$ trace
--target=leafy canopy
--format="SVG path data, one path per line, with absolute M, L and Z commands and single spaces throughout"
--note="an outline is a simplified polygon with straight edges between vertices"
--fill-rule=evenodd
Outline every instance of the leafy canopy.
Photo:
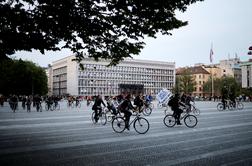
M 76 54 L 77 60 L 83 59 L 85 55 L 92 57 L 96 60 L 103 58 L 111 60 L 111 65 L 115 64 L 127 57 L 139 54 L 144 45 L 143 39 L 147 36 L 155 38 L 157 33 L 168 35 L 172 34 L 168 31 L 187 25 L 187 22 L 179 20 L 175 17 L 175 11 L 185 12 L 188 5 L 203 0 L 63 0 L 0 0 L 0 57 L 1 59 L 13 54 L 17 51 L 23 50 L 27 51 L 38 50 L 43 53 L 47 50 L 56 51 L 66 47 Z M 64 46 L 60 46 L 62 42 Z

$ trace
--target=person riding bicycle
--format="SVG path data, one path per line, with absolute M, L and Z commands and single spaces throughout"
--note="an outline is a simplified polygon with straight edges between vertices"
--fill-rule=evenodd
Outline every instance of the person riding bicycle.
M 108 97 L 107 102 L 107 107 L 111 112 L 112 110 L 112 114 L 117 115 L 117 111 L 115 106 L 114 103 L 114 99 L 112 97 Z
M 178 94 L 174 94 L 176 95 L 172 97 L 171 98 L 168 103 L 168 104 L 174 112 L 173 114 L 175 119 L 176 119 L 176 121 L 177 125 L 181 125 L 180 120 L 181 113 L 184 111 L 180 109 L 179 106 L 182 105 L 183 105 L 179 100 L 179 96 Z
M 129 129 L 129 124 L 130 118 L 132 114 L 130 110 L 133 109 L 134 109 L 136 108 L 132 105 L 131 100 L 131 96 L 129 93 L 125 98 L 125 99 L 120 105 L 120 109 L 123 114 L 124 112 L 125 122 L 125 126 L 127 127 L 125 127 L 128 131 Z
M 99 115 L 100 114 L 101 114 L 102 109 L 101 104 L 105 105 L 103 106 L 106 107 L 105 103 L 103 101 L 101 96 L 99 95 L 98 95 L 95 100 L 94 104 L 92 108 L 93 111 L 94 109 L 95 114 L 94 118 L 96 123 L 97 121 L 98 123 Z
M 139 112 L 141 112 L 142 107 L 144 103 L 142 94 L 141 93 L 135 97 L 134 102 L 134 106 L 135 104 Z

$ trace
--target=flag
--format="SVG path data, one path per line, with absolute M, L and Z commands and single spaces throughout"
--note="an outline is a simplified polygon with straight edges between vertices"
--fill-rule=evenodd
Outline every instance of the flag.
M 212 64 L 213 60 L 213 50 L 211 46 L 210 53 L 210 61 Z

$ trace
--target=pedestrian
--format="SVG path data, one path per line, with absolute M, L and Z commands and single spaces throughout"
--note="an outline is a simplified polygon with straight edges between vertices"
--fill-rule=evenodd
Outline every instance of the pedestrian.
M 31 96 L 28 96 L 26 102 L 26 104 L 27 112 L 31 112 L 31 105 L 32 101 Z

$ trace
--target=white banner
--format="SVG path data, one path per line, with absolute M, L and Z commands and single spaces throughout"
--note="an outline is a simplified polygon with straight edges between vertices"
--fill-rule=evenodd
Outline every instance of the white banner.
M 169 90 L 165 89 L 162 89 L 157 95 L 157 97 L 156 97 L 159 102 L 159 103 L 163 103 L 167 102 L 172 95 L 172 94 Z

